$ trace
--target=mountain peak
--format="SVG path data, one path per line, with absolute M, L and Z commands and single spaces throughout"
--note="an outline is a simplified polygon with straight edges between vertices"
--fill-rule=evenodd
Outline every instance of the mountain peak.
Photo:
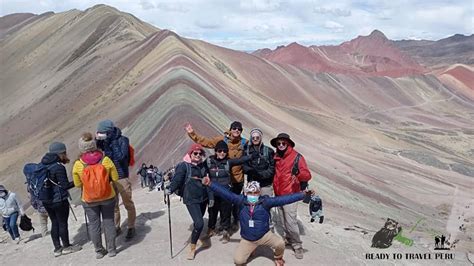
M 377 38 L 384 39 L 386 40 L 387 38 L 384 33 L 383 33 L 380 31 L 376 29 L 372 31 L 368 37 L 373 38 Z

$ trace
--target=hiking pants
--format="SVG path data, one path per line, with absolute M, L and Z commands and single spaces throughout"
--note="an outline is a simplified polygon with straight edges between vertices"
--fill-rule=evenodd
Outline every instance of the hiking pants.
M 270 186 L 261 187 L 261 195 L 263 196 L 267 195 L 271 197 L 275 196 L 274 195 L 273 185 L 268 185 Z M 276 216 L 276 214 L 274 208 L 271 208 L 269 213 L 270 215 L 270 228 L 273 228 L 274 224 L 272 217 Z
M 102 244 L 102 234 L 101 229 L 102 224 L 105 232 L 106 248 L 108 252 L 115 251 L 116 249 L 115 239 L 116 237 L 116 232 L 114 222 L 114 211 L 116 203 L 116 199 L 112 198 L 104 201 L 92 204 L 84 204 L 84 210 L 87 216 L 88 220 L 88 227 L 89 233 L 91 240 L 94 245 L 95 251 L 97 253 L 103 252 L 104 248 Z
M 60 249 L 62 247 L 66 247 L 70 246 L 68 230 L 68 224 L 69 210 L 70 206 L 68 200 L 57 203 L 43 204 L 51 220 L 52 225 L 51 230 L 51 236 L 54 246 L 56 250 Z M 60 238 L 63 245 L 61 246 Z
M 207 202 L 203 202 L 203 203 L 190 204 L 186 205 L 186 206 L 191 217 L 193 221 L 193 230 L 191 236 L 191 244 L 196 244 L 199 238 L 204 226 L 204 222 L 203 217 L 205 213 Z
M 246 265 L 248 258 L 255 249 L 259 246 L 264 246 L 272 248 L 274 252 L 274 259 L 281 259 L 283 256 L 285 248 L 285 243 L 283 239 L 279 236 L 269 231 L 261 238 L 255 241 L 250 241 L 242 238 L 234 254 L 234 263 L 237 265 Z
M 215 229 L 218 214 L 220 213 L 220 225 L 223 229 L 224 230 L 229 231 L 230 227 L 231 211 L 232 204 L 224 199 L 216 195 L 215 197 L 214 195 L 214 206 L 211 208 L 209 208 L 209 215 L 208 228 L 213 229 Z
M 48 213 L 43 213 L 38 211 L 37 213 L 38 213 L 39 220 L 41 232 L 42 236 L 44 237 L 48 231 L 48 224 L 47 226 L 48 220 Z
M 17 223 L 18 217 L 18 212 L 14 212 L 8 217 L 3 217 L 3 220 L 4 218 L 7 229 L 7 230 L 13 240 L 20 237 Z
M 142 188 L 147 187 L 147 176 L 140 176 L 141 178 L 141 186 Z
M 233 222 L 234 224 L 238 224 L 239 222 L 239 206 L 237 205 L 233 205 L 232 208 L 232 215 L 234 219 Z M 240 183 L 233 183 L 231 189 L 232 192 L 236 194 L 241 194 L 242 192 L 243 187 L 244 183 L 242 182 Z
M 290 243 L 294 250 L 302 248 L 302 242 L 300 238 L 299 231 L 297 220 L 297 212 L 298 202 L 290 204 L 279 207 L 280 219 L 283 223 L 283 228 L 285 233 L 285 237 L 289 243 Z
M 115 190 L 117 194 L 117 198 L 115 208 L 115 228 L 121 228 L 120 219 L 119 196 L 122 198 L 123 205 L 124 205 L 128 215 L 128 228 L 134 228 L 135 226 L 136 215 L 136 211 L 134 203 L 132 199 L 132 191 L 131 184 L 128 178 L 118 179 L 117 183 L 113 181 Z
M 153 176 L 150 176 L 146 179 L 148 179 L 148 187 L 151 191 L 154 187 L 155 185 L 155 180 Z

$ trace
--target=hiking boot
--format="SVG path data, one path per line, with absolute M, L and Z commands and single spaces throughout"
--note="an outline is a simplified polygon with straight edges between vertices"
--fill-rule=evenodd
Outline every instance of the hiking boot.
M 18 237 L 13 241 L 17 244 L 19 244 L 22 239 L 20 238 L 22 237 Z
M 207 232 L 206 237 L 209 238 L 215 235 L 216 235 L 216 233 L 214 229 L 209 228 Z
M 231 227 L 231 229 L 233 232 L 237 232 L 239 229 L 239 223 L 237 222 L 238 223 L 233 223 Z
M 61 255 L 64 255 L 76 252 L 81 250 L 82 248 L 81 246 L 77 245 L 70 245 L 70 246 L 63 248 L 61 253 L 63 254 Z
M 275 259 L 274 263 L 275 261 L 275 266 L 284 266 L 285 260 L 284 262 L 283 258 L 279 258 L 281 259 Z
M 196 251 L 196 244 L 190 244 L 190 249 L 188 253 L 187 258 L 189 260 L 194 260 Z
M 200 248 L 207 248 L 211 246 L 210 241 L 209 239 L 201 239 L 199 240 Z
M 104 249 L 105 250 L 102 250 L 98 252 L 96 252 L 96 259 L 102 259 L 107 253 L 108 252 Z
M 304 253 L 302 248 L 297 248 L 299 249 L 295 249 L 295 257 L 298 259 L 303 259 L 303 253 Z
M 58 248 L 56 248 L 53 252 L 54 256 L 57 257 L 61 256 L 62 254 L 62 247 Z
M 135 235 L 135 228 L 130 228 L 127 230 L 127 234 L 125 238 L 128 240 L 132 239 Z
M 117 254 L 116 250 L 111 250 L 113 251 L 109 251 L 108 254 L 109 257 L 115 257 Z
M 117 227 L 116 230 L 116 236 L 119 236 L 122 232 L 121 228 L 119 227 Z
M 227 244 L 230 240 L 230 236 L 228 232 L 226 231 L 224 231 L 223 234 L 223 236 L 221 240 L 223 244 Z

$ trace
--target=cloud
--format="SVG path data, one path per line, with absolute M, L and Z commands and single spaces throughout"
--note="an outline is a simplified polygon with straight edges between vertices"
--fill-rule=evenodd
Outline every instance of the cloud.
M 280 1 L 270 0 L 241 0 L 240 3 L 240 7 L 241 9 L 246 11 L 267 12 L 271 12 L 275 11 L 280 10 L 281 6 L 281 2 Z
M 326 21 L 324 24 L 324 28 L 332 30 L 334 32 L 339 33 L 337 32 L 342 32 L 344 28 L 344 26 L 336 22 L 332 21 Z
M 200 19 L 195 21 L 195 25 L 203 29 L 216 29 L 221 27 L 223 23 L 222 19 L 218 18 L 210 18 L 206 19 Z
M 139 4 L 140 4 L 141 8 L 145 10 L 154 9 L 155 7 L 153 3 L 147 0 L 141 0 Z
M 164 2 L 156 4 L 156 8 L 161 10 L 163 11 L 172 12 L 185 13 L 189 11 L 189 10 L 184 4 L 177 2 L 162 3 Z
M 335 8 L 316 7 L 313 10 L 313 12 L 323 14 L 328 14 L 336 16 L 347 17 L 351 15 L 351 10 L 347 9 Z

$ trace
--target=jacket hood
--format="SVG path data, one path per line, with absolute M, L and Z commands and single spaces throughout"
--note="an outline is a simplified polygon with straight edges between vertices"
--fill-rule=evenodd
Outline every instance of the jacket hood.
M 120 138 L 122 134 L 120 129 L 116 127 L 114 127 L 114 128 L 110 134 L 111 139 L 116 139 Z
M 58 155 L 54 153 L 46 153 L 43 157 L 41 161 L 42 164 L 46 164 L 47 165 L 55 163 L 60 161 L 60 159 Z
M 98 164 L 103 157 L 103 153 L 100 151 L 94 151 L 92 152 L 87 152 L 81 155 L 80 159 L 86 164 L 91 165 Z

